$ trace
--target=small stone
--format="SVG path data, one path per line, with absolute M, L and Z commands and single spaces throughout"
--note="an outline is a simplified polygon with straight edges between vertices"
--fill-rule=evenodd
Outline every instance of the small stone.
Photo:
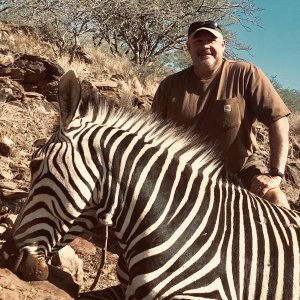
M 81 237 L 76 237 L 70 244 L 70 246 L 74 249 L 76 253 L 92 255 L 96 255 L 96 252 L 97 250 L 95 245 L 85 239 Z
M 60 266 L 60 267 L 63 271 L 67 272 L 72 275 L 73 280 L 79 284 L 83 282 L 84 271 L 83 273 L 83 261 L 76 255 L 74 250 L 68 245 L 59 250 L 57 254 L 57 255 L 54 256 L 52 260 L 52 265 L 56 266 Z
M 1 142 L 0 143 L 0 155 L 7 157 L 10 156 L 11 152 L 11 147 L 5 143 Z
M 13 182 L 0 182 L 0 189 L 4 189 L 13 190 L 17 188 L 17 184 Z

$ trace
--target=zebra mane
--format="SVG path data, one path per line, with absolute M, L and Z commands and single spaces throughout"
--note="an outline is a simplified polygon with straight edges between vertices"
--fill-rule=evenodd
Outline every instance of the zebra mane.
M 174 122 L 162 119 L 158 114 L 148 112 L 136 109 L 132 107 L 127 107 L 118 105 L 113 101 L 105 99 L 98 91 L 96 87 L 89 82 L 83 80 L 82 88 L 81 102 L 79 108 L 79 115 L 87 121 L 102 125 L 118 128 L 141 137 L 147 143 L 151 143 L 155 146 L 173 151 L 175 156 L 179 156 L 188 163 L 195 163 L 195 161 L 201 161 L 201 167 L 205 163 L 223 166 L 216 149 L 216 145 L 208 142 L 207 139 L 182 126 L 176 126 Z

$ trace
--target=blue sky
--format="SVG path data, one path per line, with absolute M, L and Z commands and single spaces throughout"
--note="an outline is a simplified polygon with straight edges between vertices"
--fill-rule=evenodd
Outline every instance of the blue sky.
M 300 90 L 300 0 L 255 0 L 256 6 L 265 9 L 257 14 L 261 20 L 261 24 L 263 28 L 252 26 L 250 33 L 240 27 L 236 30 L 238 39 L 252 48 L 251 52 L 252 56 L 244 52 L 238 52 L 239 57 L 247 60 L 253 63 L 262 69 L 266 73 L 268 77 L 273 76 L 277 76 L 278 81 L 286 88 Z

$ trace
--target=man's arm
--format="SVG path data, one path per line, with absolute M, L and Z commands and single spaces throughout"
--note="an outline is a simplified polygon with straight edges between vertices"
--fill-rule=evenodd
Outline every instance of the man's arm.
M 289 123 L 287 117 L 283 117 L 270 125 L 269 130 L 270 152 L 270 168 L 277 168 L 280 172 L 284 173 L 285 167 L 287 160 L 289 144 Z
M 284 173 L 285 167 L 287 160 L 288 151 L 289 145 L 289 123 L 287 117 L 284 117 L 272 123 L 269 127 L 270 158 L 270 168 L 276 168 L 282 173 Z M 289 205 L 285 195 L 280 189 L 279 187 L 282 180 L 281 176 L 271 176 L 267 174 L 266 175 L 262 174 L 257 176 L 253 179 L 249 190 L 260 196 L 265 198 L 278 205 L 284 207 L 289 208 Z M 278 191 L 275 193 L 272 191 Z

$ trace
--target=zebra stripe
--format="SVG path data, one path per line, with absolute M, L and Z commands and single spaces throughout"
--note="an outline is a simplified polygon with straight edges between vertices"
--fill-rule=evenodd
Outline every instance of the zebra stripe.
M 31 279 L 36 274 L 46 274 L 44 261 L 53 250 L 61 247 L 86 228 L 93 228 L 97 221 L 110 226 L 122 249 L 118 269 L 118 275 L 126 290 L 118 288 L 105 290 L 108 299 L 196 299 L 299 300 L 300 273 L 299 269 L 300 213 L 284 209 L 271 204 L 224 178 L 222 166 L 211 147 L 198 137 L 154 116 L 115 108 L 98 98 L 92 86 L 83 83 L 81 100 L 79 84 L 74 73 L 68 72 L 61 80 L 60 89 L 61 126 L 45 146 L 34 154 L 31 167 L 32 173 L 32 184 L 28 199 L 14 226 L 12 238 L 3 246 L 3 257 L 9 261 L 18 261 L 12 268 L 27 274 L 30 256 L 36 264 L 30 267 Z M 83 297 L 96 295 L 91 293 Z

